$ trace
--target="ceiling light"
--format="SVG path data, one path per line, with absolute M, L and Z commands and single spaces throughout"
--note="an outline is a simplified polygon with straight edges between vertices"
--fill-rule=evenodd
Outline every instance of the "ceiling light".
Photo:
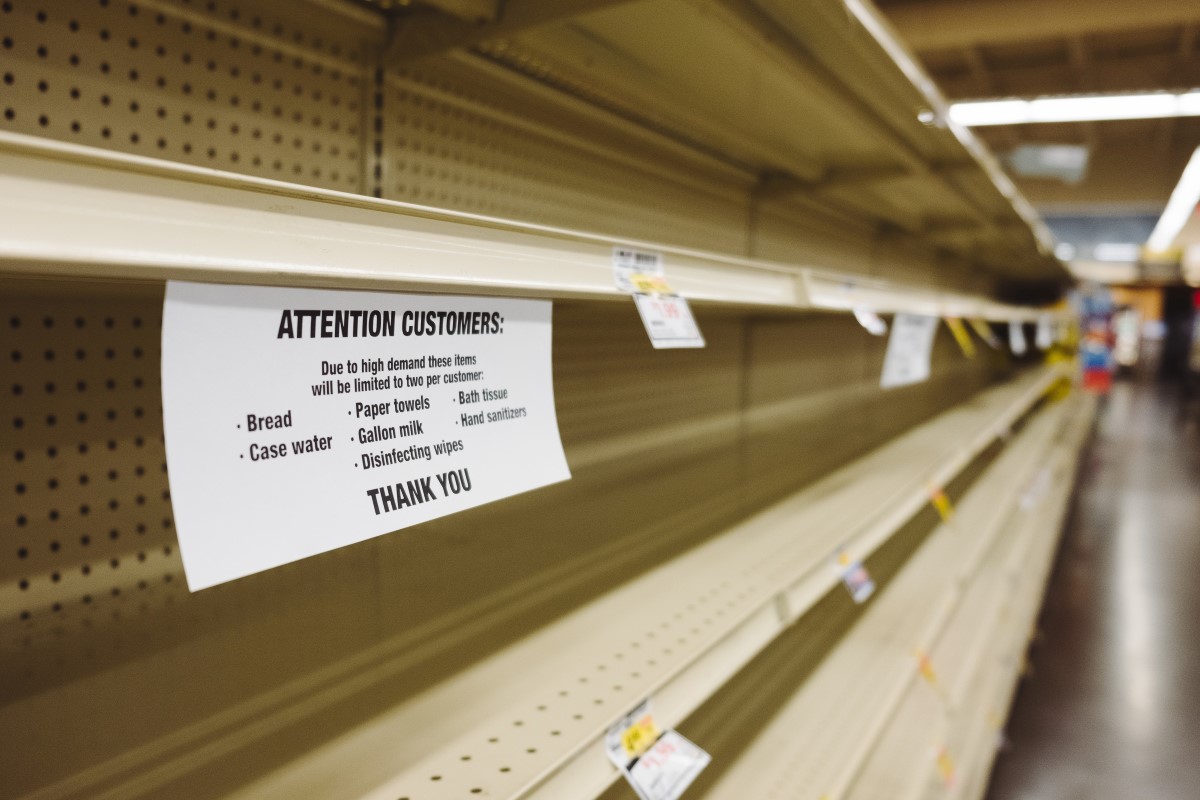
M 1099 243 L 1094 247 L 1093 256 L 1096 260 L 1106 262 L 1138 262 L 1141 248 L 1137 243 Z
M 1200 200 L 1200 148 L 1196 148 L 1192 155 L 1169 199 L 1168 203 L 1146 243 L 1147 249 L 1153 252 L 1165 252 L 1171 248 L 1175 239 L 1193 213 Z
M 1155 93 L 1116 95 L 1090 95 L 1043 97 L 1030 100 L 1014 99 L 954 103 L 950 108 L 950 118 L 957 123 L 972 127 L 994 125 L 1140 119 L 1186 116 L 1200 116 L 1200 89 L 1182 93 Z
M 1074 258 L 1076 253 L 1076 249 L 1074 245 L 1070 243 L 1063 242 L 1056 245 L 1054 251 L 1055 256 L 1060 260 L 1066 262 Z

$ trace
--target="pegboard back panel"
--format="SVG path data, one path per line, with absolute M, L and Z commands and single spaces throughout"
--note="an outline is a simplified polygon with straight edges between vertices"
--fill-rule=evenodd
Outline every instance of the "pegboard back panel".
M 237 0 L 79 0 L 5 0 L 0 6 L 0 126 L 7 130 L 235 172 L 346 191 L 366 193 L 373 107 L 373 66 L 379 33 L 362 22 L 307 3 L 248 3 Z
M 642 167 L 628 156 L 640 148 L 628 142 L 603 149 L 599 126 L 592 134 L 594 141 L 568 134 L 575 126 L 562 110 L 540 112 L 530 104 L 517 116 L 493 99 L 487 79 L 451 63 L 389 73 L 385 81 L 384 197 L 405 201 L 615 236 L 741 255 L 746 251 L 748 187 L 737 181 L 706 175 L 693 168 L 679 178 L 662 164 Z
M 951 405 L 996 372 L 984 359 L 967 362 L 941 342 L 936 365 L 961 386 L 910 393 L 899 409 L 870 373 L 883 348 L 844 316 L 754 317 L 741 312 L 698 310 L 709 347 L 699 351 L 653 351 L 630 304 L 556 303 L 554 318 L 555 396 L 572 480 L 189 595 L 181 575 L 163 457 L 158 360 L 162 287 L 8 280 L 1 287 L 6 378 L 0 397 L 0 489 L 5 495 L 0 531 L 0 796 L 16 796 L 53 783 L 56 797 L 89 797 L 111 783 L 126 796 L 216 797 L 506 646 L 592 598 L 693 546 L 912 423 Z M 831 390 L 854 405 L 825 402 Z M 809 375 L 837 378 L 829 387 Z
M 96 641 L 120 636 L 137 616 L 150 617 L 186 595 L 174 534 L 162 436 L 159 366 L 160 297 L 155 290 L 120 291 L 106 286 L 87 293 L 62 285 L 48 294 L 37 283 L 0 282 L 0 311 L 4 319 L 3 453 L 0 462 L 4 514 L 0 521 L 0 659 L 5 687 L 35 684 L 55 673 L 70 674 L 94 668 Z

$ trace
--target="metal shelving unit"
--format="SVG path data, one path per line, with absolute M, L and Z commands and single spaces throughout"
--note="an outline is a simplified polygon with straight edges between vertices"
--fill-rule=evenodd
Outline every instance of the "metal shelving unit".
M 857 309 L 1028 323 L 1065 316 L 1053 305 L 1067 279 L 1042 224 L 970 133 L 945 121 L 945 102 L 871 8 L 855 0 L 509 0 L 505 3 L 230 0 L 11 0 L 0 5 L 0 320 L 7 368 L 0 410 L 0 797 L 595 797 L 622 793 L 600 743 L 609 723 L 649 696 L 663 725 L 697 725 L 726 694 L 755 695 L 755 665 L 809 623 L 847 634 L 819 644 L 831 664 L 873 642 L 864 635 L 934 562 L 970 582 L 912 600 L 937 610 L 947 643 L 966 622 L 946 605 L 957 590 L 982 617 L 993 612 L 994 553 L 960 528 L 1014 494 L 1038 453 L 1069 462 L 1081 423 L 1066 404 L 1033 412 L 1072 369 L 983 347 L 971 359 L 939 328 L 929 382 L 884 392 L 878 382 L 887 341 L 866 335 L 848 312 Z M 554 387 L 559 425 L 573 480 L 191 594 L 184 589 L 163 446 L 159 362 L 163 282 L 169 280 L 551 298 L 554 302 Z M 615 245 L 662 253 L 669 282 L 694 305 L 708 344 L 702 351 L 654 352 L 611 274 Z M 829 560 L 839 546 L 866 560 L 933 524 L 929 490 L 977 480 L 954 523 L 936 533 L 852 629 L 828 610 L 839 580 Z M 871 746 L 846 738 L 835 762 L 863 777 L 844 783 L 848 797 L 888 770 L 914 696 L 910 664 L 897 656 L 891 711 L 842 720 L 871 723 Z M 1002 706 L 1011 671 L 994 667 L 991 653 L 1016 653 L 1018 635 L 962 645 L 979 664 L 961 702 Z M 986 737 L 962 717 L 945 728 L 970 753 L 963 765 L 986 762 Z M 1057 521 L 1038 511 L 1019 540 L 1045 559 Z M 1041 567 L 1024 571 L 1017 618 L 1035 608 Z M 826 670 L 787 689 L 801 699 L 830 680 Z M 1028 417 L 1010 447 L 997 443 Z

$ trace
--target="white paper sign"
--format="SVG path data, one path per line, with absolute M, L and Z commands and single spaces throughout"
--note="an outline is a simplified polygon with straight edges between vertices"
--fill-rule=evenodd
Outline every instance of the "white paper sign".
M 639 293 L 633 295 L 637 309 L 654 349 L 692 348 L 704 348 L 705 341 L 685 299 L 676 294 Z
M 855 317 L 858 322 L 866 331 L 875 336 L 882 336 L 887 333 L 888 328 L 887 324 L 877 313 L 870 309 L 865 307 L 856 307 L 853 311 Z
M 612 263 L 615 283 L 620 290 L 631 293 L 638 290 L 631 277 L 637 275 L 660 277 L 664 276 L 664 266 L 662 254 L 655 252 L 638 250 L 627 247 L 618 246 L 613 248 Z
M 557 429 L 551 366 L 551 303 L 546 301 L 215 285 L 169 282 L 162 325 L 162 378 L 164 425 L 172 500 L 185 573 L 193 591 L 570 478 Z
M 929 380 L 932 346 L 939 321 L 937 317 L 904 313 L 898 313 L 893 320 L 882 372 L 880 386 L 885 389 L 913 384 Z
M 1028 350 L 1023 324 L 1018 321 L 1009 321 L 1009 346 L 1013 354 L 1018 355 L 1022 355 Z
M 1041 350 L 1048 350 L 1053 344 L 1054 337 L 1051 324 L 1051 320 L 1047 317 L 1043 316 L 1038 318 L 1035 336 L 1035 344 Z

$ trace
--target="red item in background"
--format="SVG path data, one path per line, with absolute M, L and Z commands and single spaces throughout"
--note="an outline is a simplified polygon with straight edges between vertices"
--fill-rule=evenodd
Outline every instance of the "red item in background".
M 1084 371 L 1083 376 L 1083 389 L 1094 392 L 1098 394 L 1105 394 L 1110 391 L 1112 383 L 1112 375 L 1110 371 L 1106 369 L 1089 369 Z

